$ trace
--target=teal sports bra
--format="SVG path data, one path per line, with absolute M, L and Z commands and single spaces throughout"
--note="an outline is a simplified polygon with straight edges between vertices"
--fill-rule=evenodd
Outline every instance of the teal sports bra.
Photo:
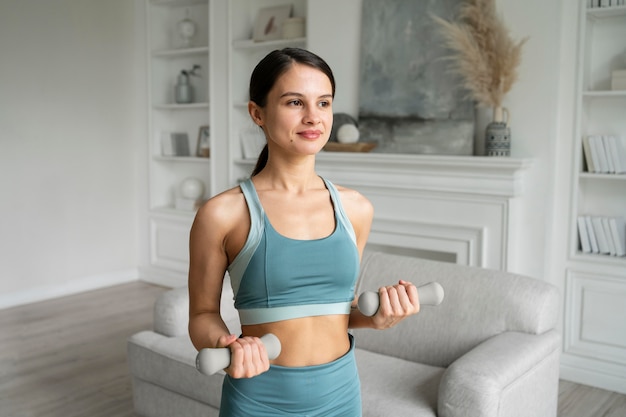
M 264 211 L 252 181 L 248 179 L 240 184 L 249 209 L 251 225 L 247 240 L 242 249 L 228 268 L 234 295 L 235 307 L 238 311 L 242 325 L 259 324 L 304 317 L 337 314 L 349 314 L 359 270 L 359 257 L 354 230 L 341 204 L 338 191 L 332 183 L 324 179 L 334 208 L 335 228 L 332 234 L 324 238 L 311 240 L 298 240 L 285 237 L 274 230 Z

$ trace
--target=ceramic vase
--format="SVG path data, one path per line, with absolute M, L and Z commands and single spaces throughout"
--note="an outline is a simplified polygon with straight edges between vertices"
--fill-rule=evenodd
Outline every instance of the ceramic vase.
M 508 110 L 503 107 L 497 107 L 493 109 L 493 121 L 487 125 L 485 135 L 485 156 L 510 156 L 511 134 L 508 124 L 509 118 Z
M 175 99 L 176 103 L 180 104 L 191 103 L 193 98 L 193 94 L 192 87 L 189 82 L 189 75 L 182 73 L 178 75 L 177 83 L 175 87 Z

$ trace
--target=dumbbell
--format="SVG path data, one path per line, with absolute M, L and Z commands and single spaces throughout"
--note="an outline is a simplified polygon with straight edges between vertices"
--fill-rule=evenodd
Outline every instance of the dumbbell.
M 196 359 L 196 368 L 202 373 L 206 375 L 211 375 L 229 366 L 231 359 L 231 352 L 229 348 L 203 348 L 198 352 Z M 260 338 L 267 352 L 269 360 L 272 360 L 278 357 L 281 351 L 281 346 L 280 341 L 274 334 L 268 333 Z
M 442 286 L 436 282 L 433 282 L 417 287 L 420 305 L 427 305 L 436 306 L 440 304 L 444 297 L 444 291 Z M 359 296 L 358 305 L 359 310 L 366 316 L 371 316 L 375 315 L 379 307 L 379 293 L 371 291 L 366 291 Z

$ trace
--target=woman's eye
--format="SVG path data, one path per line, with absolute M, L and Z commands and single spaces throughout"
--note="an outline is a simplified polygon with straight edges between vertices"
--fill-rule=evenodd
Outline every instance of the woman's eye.
M 289 100 L 288 105 L 295 106 L 299 106 L 303 103 L 300 100 L 296 99 L 290 101 Z
M 319 103 L 319 106 L 322 107 L 329 107 L 331 105 L 330 101 L 323 101 Z

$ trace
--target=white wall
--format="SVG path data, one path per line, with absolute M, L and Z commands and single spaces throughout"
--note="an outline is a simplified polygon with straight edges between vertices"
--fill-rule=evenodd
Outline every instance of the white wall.
M 511 270 L 540 278 L 554 279 L 546 276 L 547 261 L 545 254 L 548 249 L 546 243 L 550 232 L 553 189 L 555 145 L 557 132 L 557 103 L 559 74 L 560 20 L 560 0 L 527 0 L 523 2 L 515 0 L 497 0 L 497 8 L 515 40 L 530 37 L 524 48 L 519 78 L 504 102 L 511 115 L 512 143 L 512 157 L 533 158 L 535 162 L 529 172 L 529 186 L 524 193 L 527 201 L 521 212 L 523 223 L 520 228 L 521 239 L 516 244 L 516 250 L 522 251 L 524 258 L 533 261 L 510 266 Z M 358 116 L 358 64 L 360 44 L 360 21 L 362 0 L 344 0 L 337 2 L 330 0 L 315 0 L 309 8 L 309 28 L 323 27 L 324 31 L 311 29 L 308 34 L 310 48 L 328 61 L 336 75 L 337 87 L 335 110 Z M 477 113 L 480 126 L 476 129 L 482 134 L 490 116 L 489 110 L 481 110 Z
M 137 204 L 145 204 L 145 161 L 140 158 L 145 124 L 141 71 L 143 51 L 135 54 L 138 36 L 132 32 L 134 23 L 142 20 L 135 12 L 136 2 L 125 0 L 3 0 L 0 6 L 0 50 L 3 54 L 0 69 L 0 138 L 3 148 L 0 159 L 2 169 L 0 219 L 0 307 L 9 298 L 79 282 L 129 279 L 138 262 L 138 239 L 145 239 L 145 229 L 137 235 Z M 518 81 L 505 102 L 510 111 L 513 140 L 513 157 L 534 157 L 522 232 L 517 248 L 534 261 L 510 266 L 513 270 L 538 277 L 545 277 L 551 217 L 557 124 L 561 0 L 541 1 L 497 0 L 497 6 L 516 40 L 528 35 Z M 337 76 L 338 92 L 336 110 L 356 115 L 358 107 L 358 69 L 361 0 L 316 0 L 309 3 L 309 43 L 311 48 L 329 61 Z M 15 180 L 8 179 L 6 173 L 13 173 Z M 552 275 L 549 280 L 562 280 Z
M 136 279 L 137 251 L 137 138 L 141 134 L 136 110 L 141 107 L 133 91 L 138 80 L 133 76 L 136 59 L 133 40 L 135 5 L 129 0 L 1 0 L 0 10 L 0 193 L 0 308 L 113 283 Z

